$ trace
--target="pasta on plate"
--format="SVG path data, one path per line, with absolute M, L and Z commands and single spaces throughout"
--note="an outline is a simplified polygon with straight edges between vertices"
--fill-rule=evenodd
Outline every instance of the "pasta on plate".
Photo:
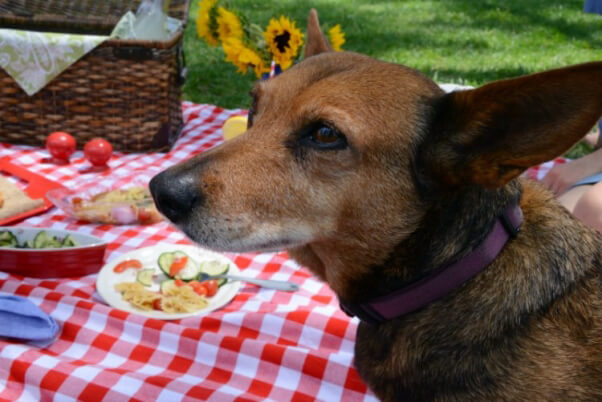
M 163 293 L 159 293 L 148 290 L 144 286 L 137 282 L 122 282 L 115 285 L 115 289 L 122 294 L 123 300 L 128 302 L 133 306 L 142 310 L 148 311 L 157 309 L 157 303 L 159 303 L 161 310 L 167 313 L 191 313 L 207 307 L 209 303 L 206 298 L 195 293 L 192 288 L 187 286 L 173 287 Z

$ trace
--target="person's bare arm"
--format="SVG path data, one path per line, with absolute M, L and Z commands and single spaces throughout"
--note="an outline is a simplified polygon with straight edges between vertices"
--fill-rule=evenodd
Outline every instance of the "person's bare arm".
M 559 164 L 554 166 L 543 179 L 542 182 L 545 186 L 557 195 L 561 194 L 568 190 L 573 184 L 586 177 L 602 171 L 602 148 L 593 152 L 578 159 L 565 164 Z

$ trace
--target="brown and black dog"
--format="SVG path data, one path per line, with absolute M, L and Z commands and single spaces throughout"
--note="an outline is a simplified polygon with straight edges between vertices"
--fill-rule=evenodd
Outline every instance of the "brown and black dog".
M 602 61 L 492 83 L 476 89 L 445 94 L 435 83 L 414 70 L 353 53 L 331 52 L 312 10 L 309 21 L 306 59 L 283 74 L 256 85 L 247 133 L 156 176 L 150 186 L 159 209 L 193 239 L 210 248 L 225 251 L 264 251 L 284 249 L 331 286 L 346 307 L 361 317 L 355 349 L 355 364 L 362 378 L 381 399 L 389 401 L 602 401 L 602 237 L 577 221 L 540 185 L 517 177 L 529 167 L 559 155 L 581 138 L 602 114 Z M 426 294 L 415 294 L 418 304 L 391 317 L 369 304 L 420 285 Z M 445 282 L 454 283 L 477 258 L 477 270 L 440 293 L 438 275 L 448 275 Z M 517 203 L 524 214 L 519 232 L 520 210 L 514 207 L 514 221 L 503 212 Z M 491 243 L 498 249 L 490 254 Z

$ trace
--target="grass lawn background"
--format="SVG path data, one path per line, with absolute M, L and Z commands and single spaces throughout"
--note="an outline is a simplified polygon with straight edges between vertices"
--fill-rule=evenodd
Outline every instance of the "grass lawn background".
M 382 60 L 404 64 L 420 71 L 438 82 L 449 82 L 471 85 L 479 85 L 491 81 L 588 61 L 602 60 L 602 15 L 583 13 L 583 0 L 411 0 L 385 1 L 354 0 L 229 0 L 230 8 L 239 11 L 251 21 L 265 28 L 271 17 L 288 16 L 305 32 L 308 12 L 313 7 L 318 10 L 321 24 L 329 27 L 339 23 L 346 36 L 345 50 L 363 53 Z M 197 103 L 208 103 L 227 108 L 247 108 L 250 101 L 248 93 L 255 79 L 254 74 L 241 75 L 236 73 L 236 66 L 224 61 L 224 55 L 220 47 L 211 47 L 197 37 L 195 21 L 200 0 L 192 0 L 184 42 L 188 71 L 188 76 L 184 89 L 184 98 Z M 578 150 L 578 155 L 588 150 Z
M 379 59 L 404 64 L 419 70 L 437 81 L 479 85 L 492 80 L 510 77 L 581 62 L 602 60 L 602 16 L 582 12 L 584 0 L 448 0 L 432 1 L 424 0 L 390 1 L 348 0 L 262 0 L 231 0 L 230 5 L 264 28 L 271 17 L 288 16 L 304 31 L 308 12 L 312 6 L 318 10 L 322 24 L 330 26 L 340 23 L 346 35 L 345 50 L 363 53 Z M 229 108 L 249 106 L 248 92 L 255 78 L 250 72 L 246 77 L 236 73 L 236 68 L 225 60 L 220 47 L 211 48 L 197 37 L 195 20 L 199 2 L 193 0 L 184 42 L 188 68 L 188 79 L 184 89 L 184 98 L 199 103 L 210 103 Z

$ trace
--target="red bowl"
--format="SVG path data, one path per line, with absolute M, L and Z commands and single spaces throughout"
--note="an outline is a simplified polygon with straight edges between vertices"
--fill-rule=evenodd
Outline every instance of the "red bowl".
M 38 249 L 30 248 L 0 247 L 0 271 L 21 276 L 43 278 L 74 277 L 88 275 L 98 272 L 104 263 L 104 257 L 107 244 L 97 237 L 72 231 L 40 228 L 12 227 L 0 227 L 0 231 L 9 231 L 16 236 L 19 244 L 33 240 L 40 231 L 45 231 L 49 237 L 63 238 L 68 235 L 72 236 L 78 245 L 61 248 L 42 248 Z

